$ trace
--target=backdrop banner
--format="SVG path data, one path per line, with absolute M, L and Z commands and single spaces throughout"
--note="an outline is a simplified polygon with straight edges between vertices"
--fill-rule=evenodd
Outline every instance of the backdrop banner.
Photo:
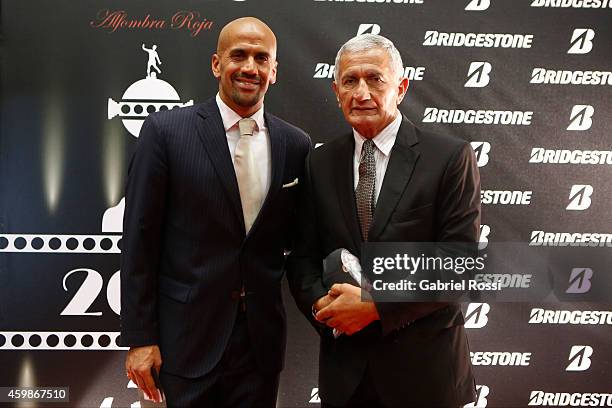
M 331 88 L 336 51 L 349 38 L 366 33 L 380 33 L 393 41 L 402 55 L 410 86 L 400 109 L 417 127 L 466 139 L 476 152 L 482 180 L 481 250 L 491 242 L 513 242 L 546 247 L 597 247 L 599 252 L 612 248 L 612 137 L 608 127 L 612 121 L 612 0 L 274 0 L 38 1 L 0 0 L 0 388 L 0 400 L 10 406 L 26 406 L 7 395 L 11 388 L 38 387 L 68 391 L 63 401 L 43 406 L 104 407 L 139 407 L 137 388 L 124 376 L 125 349 L 118 346 L 120 301 L 119 263 L 127 167 L 145 117 L 152 112 L 197 104 L 216 93 L 218 85 L 210 70 L 219 30 L 235 17 L 252 15 L 270 24 L 278 39 L 278 81 L 266 95 L 266 109 L 308 131 L 315 143 L 323 143 L 349 131 Z M 612 406 L 611 372 L 612 303 L 575 301 L 595 287 L 610 270 L 597 256 L 557 263 L 567 280 L 562 303 L 463 303 L 479 398 L 470 406 L 507 407 L 585 405 Z M 278 407 L 307 407 L 320 405 L 317 382 L 319 337 L 296 308 L 285 283 L 284 289 L 288 323 L 288 345 L 278 400 Z M 411 373 L 403 373 L 408 388 Z

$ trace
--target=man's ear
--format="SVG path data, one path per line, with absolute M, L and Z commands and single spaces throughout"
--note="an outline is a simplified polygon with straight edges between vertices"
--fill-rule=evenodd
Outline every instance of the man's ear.
M 213 54 L 211 62 L 211 66 L 212 72 L 215 78 L 219 79 L 221 75 L 220 63 L 220 59 L 219 55 L 215 53 L 216 54 Z
M 408 78 L 404 77 L 402 78 L 401 78 L 399 83 L 398 86 L 398 92 L 397 105 L 399 105 L 402 101 L 407 91 L 409 86 L 409 82 Z
M 338 87 L 335 80 L 332 83 L 332 88 L 335 94 L 338 106 L 340 107 L 340 102 L 338 90 Z
M 274 61 L 274 65 L 271 71 L 269 78 L 269 83 L 271 84 L 275 84 L 276 82 L 277 71 L 278 61 Z

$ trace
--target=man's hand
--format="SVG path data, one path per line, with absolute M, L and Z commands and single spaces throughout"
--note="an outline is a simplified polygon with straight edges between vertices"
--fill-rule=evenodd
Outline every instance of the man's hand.
M 144 393 L 147 398 L 156 402 L 162 402 L 160 390 L 156 387 L 155 382 L 151 374 L 151 368 L 154 368 L 158 373 L 162 363 L 160 350 L 156 344 L 150 346 L 134 347 L 129 350 L 126 358 L 125 367 L 128 378 L 135 382 Z
M 316 319 L 330 327 L 337 329 L 339 332 L 351 335 L 357 332 L 375 320 L 379 320 L 378 312 L 373 302 L 366 302 L 361 300 L 361 288 L 353 285 L 344 283 L 345 284 L 334 284 L 330 290 L 328 295 L 335 299 L 316 314 Z
M 329 294 L 328 294 L 316 300 L 313 306 L 315 311 L 317 312 L 321 310 L 330 304 L 335 300 L 335 297 L 333 297 Z

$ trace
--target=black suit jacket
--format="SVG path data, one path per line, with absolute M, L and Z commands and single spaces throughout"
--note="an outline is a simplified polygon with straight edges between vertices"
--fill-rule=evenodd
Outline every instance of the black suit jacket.
M 333 405 L 343 405 L 353 393 L 369 365 L 379 395 L 390 406 L 404 407 L 457 406 L 474 400 L 475 392 L 468 347 L 463 329 L 463 316 L 458 305 L 446 303 L 376 303 L 380 319 L 352 336 L 343 335 L 335 341 L 329 329 L 321 331 L 319 386 L 321 399 Z M 461 139 L 441 136 L 419 130 L 407 119 L 403 118 L 379 194 L 368 241 L 411 242 L 477 242 L 480 222 L 480 181 L 475 156 L 469 144 Z M 307 159 L 301 213 L 303 220 L 295 249 L 288 262 L 288 276 L 292 292 L 300 309 L 312 322 L 311 305 L 328 290 L 321 282 L 321 262 L 328 253 L 342 247 L 359 256 L 361 252 L 361 240 L 355 202 L 353 169 L 354 139 L 352 133 L 333 140 L 314 150 Z
M 285 315 L 281 295 L 281 281 L 284 269 L 284 249 L 289 247 L 298 187 L 282 187 L 294 181 L 303 182 L 303 162 L 311 146 L 310 138 L 301 130 L 268 113 L 264 115 L 269 133 L 272 171 L 269 190 L 257 219 L 246 237 L 237 182 L 221 117 L 214 98 L 200 105 L 152 114 L 144 122 L 128 174 L 121 263 L 121 342 L 122 346 L 160 345 L 163 361 L 162 370 L 187 377 L 198 377 L 210 371 L 220 359 L 230 336 L 239 306 L 238 294 L 243 280 L 247 293 L 247 318 L 254 355 L 262 370 L 279 371 L 283 364 L 286 333 Z

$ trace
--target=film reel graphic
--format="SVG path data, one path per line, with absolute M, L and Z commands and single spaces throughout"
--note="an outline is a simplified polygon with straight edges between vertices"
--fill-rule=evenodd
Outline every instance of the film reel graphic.
M 128 347 L 119 346 L 120 332 L 58 332 L 60 331 L 46 332 L 26 331 L 18 332 L 2 331 L 0 334 L 0 350 L 34 350 L 57 351 L 78 351 L 87 350 L 110 351 L 127 350 Z
M 122 224 L 125 198 L 116 205 L 106 210 L 102 222 L 102 234 L 0 234 L 0 253 L 45 253 L 68 254 L 121 254 Z M 147 49 L 143 43 L 142 49 L 149 54 L 146 77 L 136 81 L 127 88 L 119 101 L 109 97 L 107 103 L 107 119 L 120 118 L 126 130 L 134 137 L 138 137 L 143 123 L 147 116 L 152 113 L 181 107 L 192 106 L 194 100 L 182 101 L 176 89 L 169 83 L 157 77 L 162 72 L 158 66 L 161 62 L 155 45 Z M 28 331 L 18 332 L 0 331 L 0 350 L 60 350 L 64 351 L 85 350 L 112 351 L 128 349 L 119 345 L 120 332 L 40 332 Z M 60 315 L 88 315 L 92 313 L 67 313 L 65 309 Z M 67 308 L 75 301 L 74 296 Z

